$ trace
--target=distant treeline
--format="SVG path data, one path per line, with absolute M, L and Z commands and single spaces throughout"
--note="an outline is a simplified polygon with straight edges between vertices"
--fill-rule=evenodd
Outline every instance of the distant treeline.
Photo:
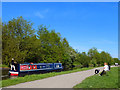
M 55 32 L 55 30 L 48 30 L 47 26 L 39 25 L 37 30 L 36 31 L 33 27 L 33 23 L 30 23 L 32 22 L 26 20 L 21 16 L 16 19 L 12 19 L 11 21 L 2 23 L 2 63 L 8 65 L 11 63 L 12 58 L 14 58 L 16 62 L 21 63 L 27 62 L 40 63 L 53 63 L 60 62 L 63 64 L 64 68 L 64 70 L 67 70 L 72 69 L 76 67 L 80 67 L 99 66 L 103 65 L 104 62 L 106 62 L 110 64 L 114 64 L 115 62 L 119 62 L 118 58 L 112 58 L 110 54 L 106 52 L 102 51 L 101 53 L 98 52 L 96 48 L 89 49 L 88 53 L 84 52 L 81 53 L 71 47 L 66 39 L 61 37 L 60 33 Z

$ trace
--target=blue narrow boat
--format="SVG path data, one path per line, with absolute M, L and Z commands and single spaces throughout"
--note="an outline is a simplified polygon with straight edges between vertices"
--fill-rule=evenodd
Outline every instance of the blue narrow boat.
M 62 64 L 63 63 L 27 63 L 23 64 L 16 64 L 13 69 L 12 66 L 10 71 L 9 69 L 9 75 L 12 76 L 16 76 L 29 74 L 42 73 L 56 71 L 61 71 L 63 69 Z

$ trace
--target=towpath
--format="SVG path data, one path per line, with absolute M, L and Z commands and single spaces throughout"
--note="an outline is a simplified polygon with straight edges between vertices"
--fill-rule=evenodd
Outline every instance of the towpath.
M 56 76 L 43 79 L 39 80 L 37 80 L 29 82 L 21 83 L 16 85 L 5 87 L 6 88 L 71 88 L 77 84 L 80 83 L 86 78 L 90 76 L 94 75 L 94 70 L 96 69 L 100 69 L 101 72 L 103 69 L 103 67 L 99 67 L 97 68 L 96 68 L 89 70 L 77 72 L 72 73 L 68 74 L 60 75 Z

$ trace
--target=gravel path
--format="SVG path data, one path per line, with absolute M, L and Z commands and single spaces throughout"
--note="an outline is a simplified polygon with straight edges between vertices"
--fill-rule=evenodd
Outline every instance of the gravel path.
M 77 84 L 80 83 L 86 78 L 90 76 L 94 75 L 94 70 L 96 69 L 100 69 L 101 72 L 103 69 L 103 67 L 98 67 L 100 68 L 96 68 L 89 70 L 83 71 L 71 73 L 69 74 L 60 75 L 56 76 L 43 79 L 39 80 L 37 80 L 29 82 L 21 83 L 16 85 L 5 87 L 6 88 L 71 88 Z

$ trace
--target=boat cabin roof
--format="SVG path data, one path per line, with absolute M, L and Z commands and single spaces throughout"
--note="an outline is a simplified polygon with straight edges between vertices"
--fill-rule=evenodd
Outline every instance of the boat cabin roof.
M 50 65 L 51 64 L 52 66 L 53 63 L 33 63 L 34 64 L 29 63 L 26 63 L 22 64 L 19 65 L 44 65 L 49 64 Z M 61 63 L 55 63 L 53 64 L 63 64 Z

